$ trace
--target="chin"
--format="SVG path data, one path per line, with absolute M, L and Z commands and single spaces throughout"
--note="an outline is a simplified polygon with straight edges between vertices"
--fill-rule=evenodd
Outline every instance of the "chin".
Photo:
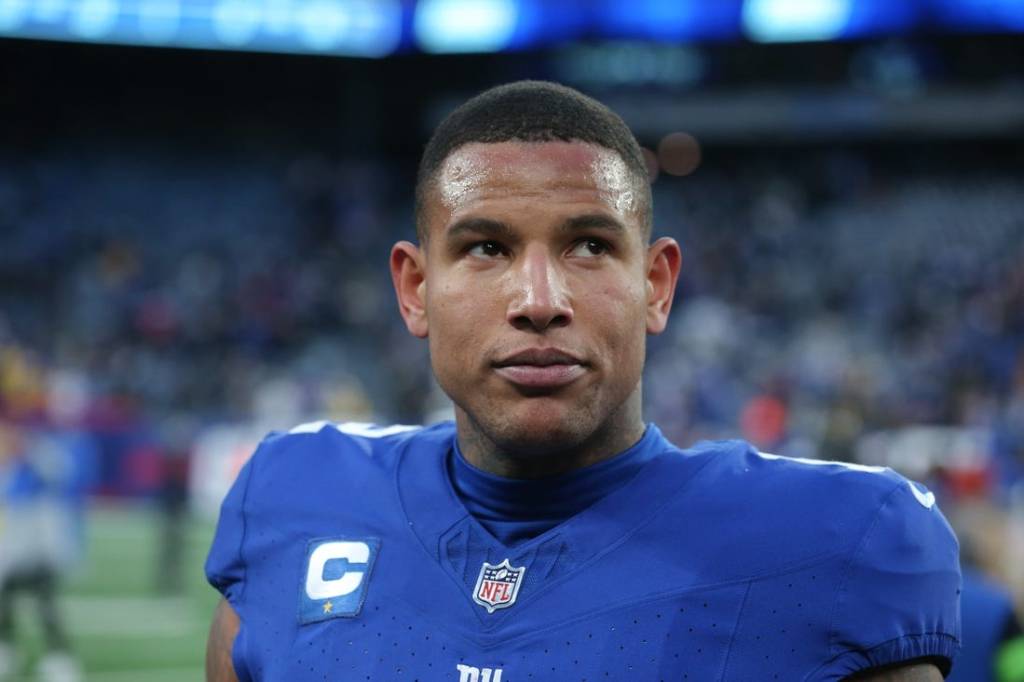
M 587 440 L 594 429 L 585 416 L 587 412 L 581 409 L 569 410 L 560 405 L 544 404 L 550 401 L 539 401 L 533 405 L 517 406 L 501 413 L 498 419 L 478 420 L 490 439 L 506 451 L 518 451 L 524 454 L 541 455 L 575 448 Z

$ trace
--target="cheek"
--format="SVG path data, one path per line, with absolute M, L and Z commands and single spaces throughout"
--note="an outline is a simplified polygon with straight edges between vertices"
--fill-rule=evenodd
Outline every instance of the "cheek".
M 487 299 L 482 297 L 470 287 L 458 286 L 452 283 L 446 283 L 427 293 L 427 311 L 431 352 L 436 364 L 439 360 L 444 366 L 454 366 L 469 359 L 470 355 L 459 350 L 478 348 L 481 342 L 480 333 L 483 327 L 482 316 L 488 314 L 486 303 Z
M 616 362 L 628 366 L 634 366 L 642 363 L 646 333 L 646 293 L 644 284 L 635 285 L 631 283 L 617 286 L 609 285 L 598 290 L 598 294 L 592 297 L 590 315 L 604 331 L 609 349 Z
M 623 329 L 624 333 L 633 333 L 633 327 L 646 317 L 646 281 L 640 278 L 632 276 L 620 278 L 616 281 L 610 282 L 602 289 L 602 300 L 607 303 L 608 314 L 627 324 L 628 329 Z

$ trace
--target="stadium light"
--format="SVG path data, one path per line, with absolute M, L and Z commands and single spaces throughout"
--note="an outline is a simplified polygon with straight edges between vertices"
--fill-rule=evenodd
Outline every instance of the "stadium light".
M 399 0 L 346 0 L 345 4 L 348 14 L 348 30 L 345 36 L 344 44 L 349 53 L 367 57 L 383 57 L 399 49 L 402 41 L 402 8 Z
M 381 57 L 411 46 L 430 53 L 489 52 L 563 44 L 582 39 L 606 39 L 662 43 L 677 47 L 682 43 L 736 39 L 745 36 L 759 42 L 813 41 L 910 34 L 921 29 L 943 32 L 1024 31 L 1024 0 L 712 0 L 336 0 L 0 0 L 0 37 L 195 48 Z M 652 58 L 642 67 L 648 71 L 664 65 Z M 637 50 L 629 57 L 636 62 L 652 55 Z M 610 66 L 628 66 L 620 59 Z
M 28 18 L 28 0 L 0 0 L 0 31 L 13 31 L 19 28 Z
M 435 53 L 483 52 L 500 51 L 510 45 L 517 26 L 519 13 L 517 4 L 511 0 L 424 0 L 417 5 L 414 20 L 414 30 L 417 43 L 425 51 Z
M 212 16 L 214 29 L 218 38 L 227 45 L 234 47 L 244 46 L 254 38 L 259 28 L 262 18 L 262 7 L 257 3 L 247 0 L 221 0 L 215 8 Z
M 93 41 L 102 39 L 115 28 L 119 14 L 118 0 L 83 0 L 72 12 L 70 27 L 73 33 L 83 39 Z
M 181 8 L 178 0 L 141 0 L 138 9 L 139 30 L 143 37 L 154 43 L 161 44 L 168 43 L 173 39 L 179 28 L 181 17 Z
M 36 0 L 34 7 L 33 18 L 38 21 L 58 21 L 68 8 L 68 4 L 67 0 Z
M 379 58 L 395 51 L 401 46 L 403 25 L 402 0 L 37 0 L 0 0 L 0 36 L 48 40 L 97 42 L 132 45 L 154 45 L 206 49 L 231 49 L 291 53 L 319 53 Z
M 291 29 L 292 23 L 293 4 L 291 0 L 264 0 L 263 4 L 264 16 L 264 22 L 263 27 L 267 34 L 280 37 L 288 34 Z
M 745 0 L 742 10 L 742 21 L 745 34 L 753 40 L 761 42 L 788 42 L 833 40 L 841 37 L 849 21 L 853 7 L 853 0 Z
M 342 40 L 350 22 L 350 18 L 344 7 L 340 3 L 329 0 L 317 0 L 306 5 L 298 14 L 297 23 L 300 28 L 300 33 L 304 41 L 311 49 L 319 51 L 329 50 L 335 47 Z

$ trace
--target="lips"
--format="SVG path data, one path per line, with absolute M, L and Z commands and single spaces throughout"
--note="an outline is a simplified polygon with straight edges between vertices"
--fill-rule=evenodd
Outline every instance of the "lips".
M 508 356 L 494 363 L 494 367 L 502 367 L 527 365 L 544 367 L 554 365 L 583 365 L 582 361 L 571 354 L 554 348 L 534 349 L 527 349 Z
M 527 349 L 505 357 L 493 364 L 497 374 L 513 384 L 526 388 L 537 389 L 554 389 L 571 383 L 584 374 L 586 370 L 584 361 L 560 349 L 548 349 Z

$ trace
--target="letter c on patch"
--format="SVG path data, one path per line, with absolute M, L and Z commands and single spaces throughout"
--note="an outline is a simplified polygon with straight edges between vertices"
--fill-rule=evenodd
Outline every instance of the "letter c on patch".
M 341 576 L 331 579 L 324 579 L 325 567 L 330 560 L 345 559 L 350 565 L 355 564 L 366 565 L 370 557 L 370 548 L 367 543 L 358 541 L 335 541 L 322 544 L 315 548 L 310 556 L 305 586 L 306 593 L 310 599 L 316 600 L 331 599 L 351 594 L 358 589 L 365 575 L 365 570 L 346 570 Z

